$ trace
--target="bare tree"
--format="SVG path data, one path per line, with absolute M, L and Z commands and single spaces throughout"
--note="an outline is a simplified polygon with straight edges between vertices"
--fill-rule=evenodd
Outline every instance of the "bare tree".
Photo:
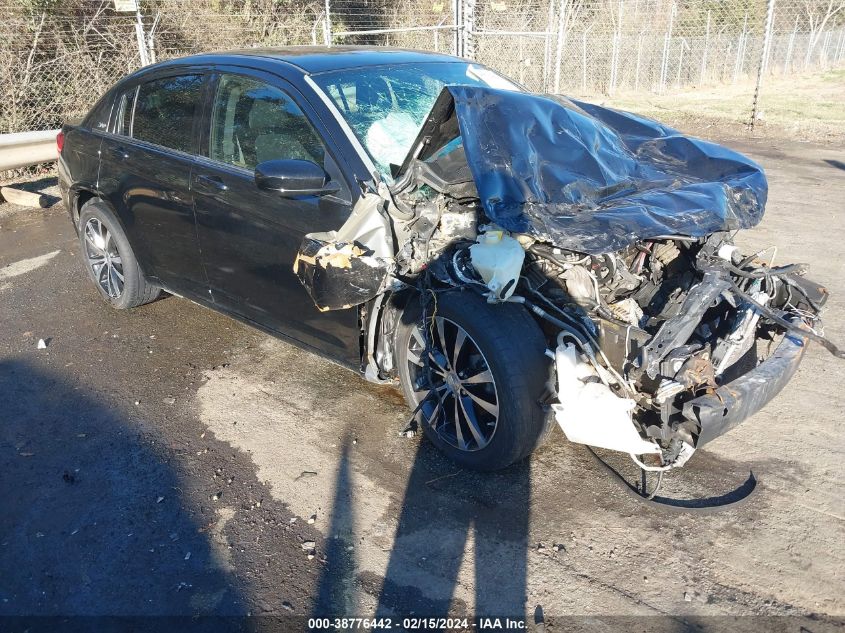
M 828 25 L 837 20 L 837 16 L 845 10 L 845 0 L 803 0 L 803 10 L 807 17 L 808 25 L 810 29 L 810 37 L 805 60 L 805 64 L 809 62 L 822 35 Z

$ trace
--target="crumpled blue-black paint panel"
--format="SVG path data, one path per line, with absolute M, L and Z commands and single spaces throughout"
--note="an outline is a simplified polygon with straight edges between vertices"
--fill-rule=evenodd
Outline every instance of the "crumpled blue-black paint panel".
M 767 182 L 762 168 L 751 160 L 720 145 L 693 138 L 643 117 L 565 98 L 476 87 L 451 86 L 466 157 L 487 217 L 509 231 L 528 233 L 566 249 L 596 254 L 620 249 L 639 239 L 674 234 L 700 237 L 716 231 L 750 228 L 761 220 L 767 196 Z

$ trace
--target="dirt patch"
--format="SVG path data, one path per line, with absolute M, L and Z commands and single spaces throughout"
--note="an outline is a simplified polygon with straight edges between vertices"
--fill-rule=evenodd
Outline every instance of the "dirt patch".
M 671 125 L 691 134 L 712 139 L 739 138 L 765 138 L 841 145 L 845 140 L 845 68 L 818 73 L 791 77 L 766 77 L 758 100 L 758 115 L 753 132 L 748 131 L 755 85 L 746 83 L 672 91 L 663 95 L 636 93 L 620 93 L 612 97 L 597 101 L 609 106 L 635 112 Z

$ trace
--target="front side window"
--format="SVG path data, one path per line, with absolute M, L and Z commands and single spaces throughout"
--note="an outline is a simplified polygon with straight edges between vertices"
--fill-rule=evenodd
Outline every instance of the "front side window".
M 383 175 L 389 176 L 391 164 L 400 165 L 404 159 L 443 87 L 447 85 L 461 85 L 482 86 L 511 90 L 520 90 L 520 86 L 484 67 L 462 62 L 425 62 L 390 66 L 379 66 L 332 71 L 313 75 L 315 81 L 332 100 Z
M 322 165 L 324 158 L 324 146 L 304 114 L 288 95 L 279 89 L 256 80 L 235 75 L 222 75 L 218 84 L 212 114 L 212 123 L 209 147 L 209 157 L 214 160 L 252 170 L 260 163 L 276 159 L 294 159 L 307 160 Z
M 140 140 L 187 153 L 194 153 L 193 128 L 194 118 L 198 113 L 201 101 L 202 75 L 186 75 L 160 79 L 143 84 L 139 87 L 135 105 L 132 126 L 132 137 Z

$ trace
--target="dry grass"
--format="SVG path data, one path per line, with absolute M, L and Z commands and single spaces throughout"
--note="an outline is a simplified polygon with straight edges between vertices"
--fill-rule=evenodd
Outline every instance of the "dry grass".
M 834 144 L 845 144 L 845 68 L 800 76 L 766 78 L 759 98 L 758 113 L 753 136 L 769 136 Z M 604 101 L 605 105 L 635 112 L 666 122 L 688 132 L 703 136 L 732 136 L 747 135 L 754 87 L 748 83 L 711 87 L 704 89 L 693 88 L 662 95 L 621 93 Z

